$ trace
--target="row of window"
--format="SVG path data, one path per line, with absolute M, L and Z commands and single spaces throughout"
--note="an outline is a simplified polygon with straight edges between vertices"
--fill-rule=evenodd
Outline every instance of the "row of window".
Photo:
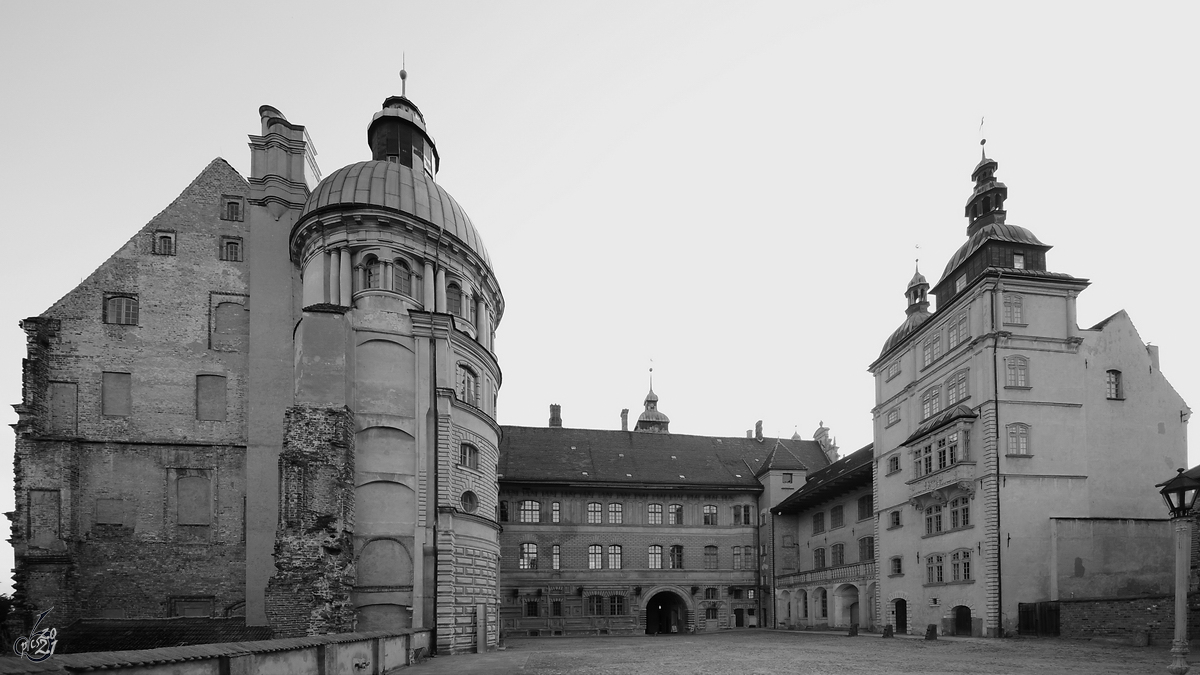
M 623 524 L 624 509 L 622 503 L 609 503 L 607 507 L 607 521 L 605 521 L 605 506 L 599 502 L 589 502 L 586 508 L 586 524 Z M 518 503 L 518 517 L 520 523 L 540 523 L 542 516 L 541 502 L 534 500 L 524 500 Z M 750 505 L 737 505 L 732 507 L 733 525 L 752 525 L 752 513 Z M 652 503 L 647 505 L 646 525 L 663 525 L 664 507 L 662 503 Z M 684 506 L 680 504 L 669 504 L 666 509 L 667 525 L 684 525 Z M 718 526 L 718 508 L 714 505 L 703 505 L 702 510 L 702 524 L 706 526 Z M 561 503 L 556 501 L 551 503 L 550 514 L 550 522 L 556 523 L 562 522 Z M 509 522 L 508 502 L 503 500 L 500 504 L 500 522 Z
M 921 359 L 922 369 L 929 366 L 943 356 L 943 331 L 944 331 L 947 352 L 968 341 L 970 337 L 968 313 L 963 311 L 935 330 L 921 346 Z M 1024 325 L 1023 300 L 1022 296 L 1013 294 L 1005 294 L 1003 302 L 1003 323 L 1008 324 Z M 885 372 L 886 380 L 891 380 L 900 374 L 901 368 L 899 358 L 888 365 Z
M 626 599 L 624 595 L 611 595 L 606 597 L 602 595 L 589 595 L 586 605 L 588 615 L 599 616 L 608 615 L 620 616 L 626 614 Z M 525 604 L 525 617 L 540 617 L 541 604 L 538 600 L 527 600 Z M 550 616 L 555 617 L 563 616 L 563 603 L 559 600 L 554 600 L 549 603 Z M 705 600 L 714 600 L 719 598 L 719 592 L 717 588 L 710 587 L 705 589 Z M 706 609 L 706 618 L 713 619 L 718 618 L 719 607 L 711 606 Z M 742 588 L 731 589 L 731 598 L 736 599 L 742 599 Z M 754 600 L 754 589 L 748 589 L 748 600 Z
M 869 519 L 874 515 L 872 495 L 865 495 L 857 499 L 858 521 Z M 835 529 L 844 526 L 844 505 L 836 505 L 831 508 L 829 514 L 829 529 Z M 825 531 L 825 515 L 823 511 L 812 514 L 812 531 L 814 535 Z
M 153 240 L 152 253 L 156 255 L 164 255 L 173 256 L 177 254 L 177 233 L 169 230 L 156 230 L 153 234 Z M 241 237 L 231 236 L 221 236 L 219 242 L 218 255 L 221 260 L 237 262 L 242 261 L 243 244 Z
M 914 451 L 914 475 L 920 478 L 969 460 L 966 443 L 967 435 L 965 431 L 953 431 L 919 446 Z M 1005 425 L 1008 455 L 1032 455 L 1031 436 L 1031 426 L 1023 422 L 1015 422 Z M 888 458 L 887 475 L 892 475 L 901 471 L 900 454 L 895 454 Z
M 406 259 L 399 257 L 389 260 L 382 260 L 374 254 L 367 254 L 361 261 L 362 276 L 355 282 L 359 290 L 376 289 L 392 290 L 415 299 L 420 291 L 420 284 L 426 282 L 423 278 Z M 477 315 L 477 308 L 471 297 L 464 298 L 462 286 L 458 281 L 451 280 L 446 283 L 446 312 L 474 323 Z
M 593 570 L 608 569 L 623 569 L 623 547 L 619 545 L 609 545 L 606 550 L 602 544 L 592 544 L 588 546 L 587 561 L 587 569 Z M 679 544 L 668 547 L 665 558 L 662 545 L 650 545 L 647 549 L 647 569 L 685 569 L 684 547 Z M 518 561 L 518 568 L 524 570 L 538 570 L 538 559 L 539 551 L 537 543 L 521 543 Z M 748 546 L 742 547 L 736 545 L 732 549 L 732 569 L 756 569 L 753 548 Z M 715 570 L 720 568 L 718 546 L 704 546 L 703 555 L 703 569 Z M 550 570 L 561 570 L 561 545 L 553 544 L 550 551 Z
M 830 546 L 828 550 L 828 560 L 826 555 L 827 551 L 824 547 L 813 549 L 813 568 L 819 570 L 828 567 L 835 567 L 847 564 L 845 558 L 845 546 L 841 543 L 837 543 Z M 869 536 L 858 539 L 859 553 L 859 562 L 869 562 L 874 560 L 874 538 Z
M 925 585 L 933 585 L 958 582 L 969 582 L 973 580 L 971 564 L 972 552 L 968 549 L 962 549 L 946 554 L 932 554 L 926 557 L 926 580 Z M 904 574 L 902 557 L 896 556 L 889 560 L 889 576 L 900 576 Z M 947 562 L 949 562 L 949 575 L 947 575 Z
M 227 421 L 227 379 L 224 375 L 200 374 L 195 378 L 195 419 L 202 421 Z M 132 374 L 127 372 L 102 372 L 100 392 L 101 414 L 107 417 L 129 417 L 132 413 Z M 68 431 L 67 426 L 74 427 L 77 396 L 77 384 L 70 382 L 52 382 L 48 389 L 51 418 L 51 428 L 56 431 Z

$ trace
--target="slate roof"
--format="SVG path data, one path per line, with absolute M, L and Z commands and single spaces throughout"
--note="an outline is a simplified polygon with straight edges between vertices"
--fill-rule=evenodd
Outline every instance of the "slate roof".
M 269 626 L 246 626 L 244 617 L 220 618 L 196 617 L 175 617 L 159 619 L 79 619 L 58 631 L 59 644 L 55 652 L 63 654 L 86 652 L 138 650 L 217 643 L 265 640 L 272 638 Z
M 949 424 L 955 420 L 965 418 L 978 418 L 977 414 L 964 404 L 959 404 L 934 416 L 917 428 L 901 445 L 906 445 L 928 434 Z
M 788 448 L 780 441 L 776 441 L 769 453 L 755 473 L 756 477 L 764 474 L 771 470 L 792 471 L 807 471 L 808 467 Z
M 967 241 L 958 249 L 948 262 L 943 272 L 941 280 L 934 287 L 940 287 L 944 281 L 950 277 L 954 271 L 989 240 L 1026 244 L 1047 249 L 1051 248 L 1039 240 L 1032 232 L 1025 228 L 1005 223 L 992 222 L 987 224 L 969 236 Z
M 761 442 L 752 438 L 695 436 L 682 434 L 538 427 L 504 426 L 498 468 L 501 482 L 528 482 L 558 484 L 603 484 L 607 485 L 691 487 L 719 487 L 729 489 L 762 489 L 755 475 L 774 449 L 781 448 L 775 454 L 779 461 L 796 462 L 813 469 L 828 465 L 828 460 L 815 441 L 766 438 Z
M 775 509 L 777 514 L 795 514 L 846 492 L 871 484 L 872 476 L 873 444 L 868 445 L 814 473 L 810 474 L 802 487 L 779 504 Z

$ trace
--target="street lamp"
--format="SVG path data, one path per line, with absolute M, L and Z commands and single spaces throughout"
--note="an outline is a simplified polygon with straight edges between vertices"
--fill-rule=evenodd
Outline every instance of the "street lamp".
M 1174 675 L 1184 675 L 1190 670 L 1186 658 L 1188 651 L 1186 619 L 1187 615 L 1187 595 L 1191 542 L 1191 528 L 1190 517 L 1200 491 L 1200 481 L 1179 468 L 1176 477 L 1157 485 L 1168 507 L 1173 524 L 1176 549 L 1175 590 L 1175 634 L 1171 651 L 1173 660 L 1167 670 Z

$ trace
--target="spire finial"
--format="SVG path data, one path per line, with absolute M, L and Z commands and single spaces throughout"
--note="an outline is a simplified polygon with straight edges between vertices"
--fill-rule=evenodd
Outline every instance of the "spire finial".
M 399 75 L 402 81 L 402 96 L 406 96 L 406 85 L 407 73 L 405 68 L 406 66 L 406 58 L 404 53 L 402 51 L 402 68 L 399 73 Z
M 981 147 L 981 160 L 986 159 L 986 152 L 984 147 L 986 144 L 986 139 L 983 135 L 983 129 L 984 125 L 985 117 L 981 116 L 981 120 L 980 124 L 979 133 L 981 137 L 980 143 Z

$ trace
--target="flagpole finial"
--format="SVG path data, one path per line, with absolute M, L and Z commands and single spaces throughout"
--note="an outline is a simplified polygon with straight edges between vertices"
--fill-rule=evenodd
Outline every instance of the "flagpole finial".
M 405 66 L 406 66 L 406 59 L 404 54 L 402 52 L 402 68 L 399 73 L 400 78 L 402 82 L 402 96 L 406 96 L 406 86 L 407 74 Z

